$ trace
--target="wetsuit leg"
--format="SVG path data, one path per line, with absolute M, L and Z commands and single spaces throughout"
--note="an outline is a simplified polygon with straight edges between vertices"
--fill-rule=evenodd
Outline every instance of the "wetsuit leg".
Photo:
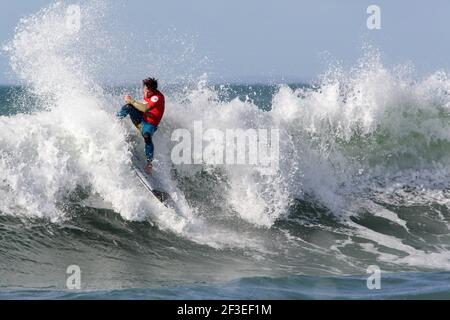
M 118 119 L 122 119 L 129 115 L 134 125 L 137 126 L 142 123 L 143 119 L 143 113 L 135 108 L 130 104 L 126 104 L 128 105 L 123 106 L 119 112 L 117 114 Z
M 143 122 L 142 131 L 141 131 L 143 138 L 144 136 L 145 144 L 145 150 L 146 156 L 148 161 L 153 161 L 154 155 L 154 145 L 152 139 L 153 134 L 157 131 L 157 127 L 150 124 L 151 123 Z

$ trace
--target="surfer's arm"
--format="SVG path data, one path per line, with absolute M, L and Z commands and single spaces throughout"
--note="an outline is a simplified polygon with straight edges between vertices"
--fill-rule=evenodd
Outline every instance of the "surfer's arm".
M 124 99 L 127 104 L 131 104 L 133 107 L 142 112 L 146 112 L 147 111 L 149 107 L 148 104 L 144 103 L 141 103 L 133 99 L 131 96 L 127 95 L 126 95 Z
M 137 109 L 142 112 L 146 112 L 147 111 L 149 107 L 148 104 L 142 103 L 139 102 L 133 99 L 130 102 L 131 105 Z

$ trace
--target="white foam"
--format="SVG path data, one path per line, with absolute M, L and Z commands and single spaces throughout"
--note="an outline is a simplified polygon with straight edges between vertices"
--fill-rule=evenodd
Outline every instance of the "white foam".
M 155 141 L 163 184 L 168 191 L 178 195 L 182 204 L 182 215 L 178 214 L 149 199 L 138 186 L 130 183 L 130 149 L 124 138 L 130 128 L 114 121 L 112 102 L 114 97 L 105 96 L 95 76 L 106 63 L 98 63 L 98 51 L 113 38 L 102 25 L 99 13 L 106 4 L 102 1 L 88 1 L 83 4 L 83 27 L 76 37 L 66 31 L 65 4 L 59 2 L 22 21 L 7 49 L 13 69 L 21 80 L 44 101 L 46 111 L 0 118 L 0 173 L 0 191 L 4 200 L 0 204 L 1 212 L 59 220 L 65 215 L 58 205 L 78 185 L 90 187 L 126 219 L 137 220 L 152 219 L 162 228 L 181 234 L 199 242 L 217 246 L 228 245 L 257 248 L 262 246 L 258 239 L 248 238 L 232 230 L 209 225 L 188 205 L 170 174 L 171 131 L 178 128 L 192 129 L 194 122 L 201 119 L 206 129 L 261 128 L 281 130 L 279 171 L 274 176 L 262 176 L 258 169 L 233 166 L 218 166 L 224 173 L 227 186 L 224 197 L 238 217 L 258 227 L 270 227 L 287 213 L 291 199 L 308 193 L 336 213 L 344 213 L 375 189 L 378 182 L 383 181 L 381 189 L 385 192 L 386 182 L 396 180 L 401 184 L 424 185 L 431 195 L 436 193 L 436 183 L 448 186 L 450 153 L 444 148 L 450 141 L 449 119 L 450 97 L 450 82 L 444 72 L 438 72 L 421 80 L 415 80 L 406 73 L 385 68 L 376 53 L 371 52 L 351 71 L 334 70 L 323 76 L 317 87 L 293 90 L 283 84 L 273 98 L 272 111 L 264 112 L 250 101 L 233 100 L 229 102 L 220 102 L 217 92 L 207 87 L 204 80 L 187 95 L 168 97 L 165 120 L 155 137 Z M 367 233 L 361 228 L 360 233 L 383 244 L 409 253 L 411 257 L 419 257 L 421 252 L 404 245 L 396 238 Z M 381 216 L 405 227 L 405 223 L 391 212 L 374 209 Z M 178 167 L 179 175 L 193 175 L 205 167 Z M 448 254 L 444 250 L 439 266 Z M 94 41 L 101 38 L 100 45 Z
M 43 218 L 56 222 L 66 218 L 61 205 L 67 196 L 79 186 L 89 187 L 92 193 L 100 196 L 125 219 L 139 221 L 150 219 L 160 227 L 187 237 L 195 241 L 218 247 L 225 245 L 252 247 L 252 241 L 238 238 L 232 231 L 216 230 L 205 225 L 189 207 L 170 177 L 169 168 L 164 163 L 170 163 L 166 157 L 168 153 L 163 142 L 157 140 L 159 170 L 162 174 L 162 182 L 170 193 L 177 195 L 182 213 L 169 209 L 143 191 L 138 183 L 133 183 L 130 162 L 130 147 L 125 138 L 129 128 L 116 121 L 110 104 L 112 97 L 107 96 L 95 80 L 98 69 L 96 62 L 98 43 L 93 43 L 98 35 L 104 43 L 108 43 L 108 35 L 101 23 L 101 13 L 105 5 L 105 1 L 87 1 L 82 4 L 82 29 L 75 35 L 66 29 L 66 5 L 60 1 L 21 21 L 11 42 L 7 45 L 6 50 L 11 58 L 11 65 L 20 80 L 46 104 L 43 111 L 0 118 L 0 171 L 2 175 L 0 188 L 3 200 L 0 204 L 0 211 L 9 214 Z

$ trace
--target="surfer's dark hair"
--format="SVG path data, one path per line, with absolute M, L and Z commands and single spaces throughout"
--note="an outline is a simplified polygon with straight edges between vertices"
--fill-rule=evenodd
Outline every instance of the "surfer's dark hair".
M 143 85 L 147 87 L 149 89 L 153 91 L 156 91 L 158 88 L 158 80 L 154 78 L 148 78 L 143 80 Z

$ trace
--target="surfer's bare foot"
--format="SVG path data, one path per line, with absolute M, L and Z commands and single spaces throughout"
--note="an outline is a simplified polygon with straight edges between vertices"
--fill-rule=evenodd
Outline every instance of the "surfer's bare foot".
M 152 162 L 148 161 L 145 167 L 144 168 L 145 173 L 147 173 L 149 175 L 153 174 L 152 173 L 152 171 L 153 167 Z

